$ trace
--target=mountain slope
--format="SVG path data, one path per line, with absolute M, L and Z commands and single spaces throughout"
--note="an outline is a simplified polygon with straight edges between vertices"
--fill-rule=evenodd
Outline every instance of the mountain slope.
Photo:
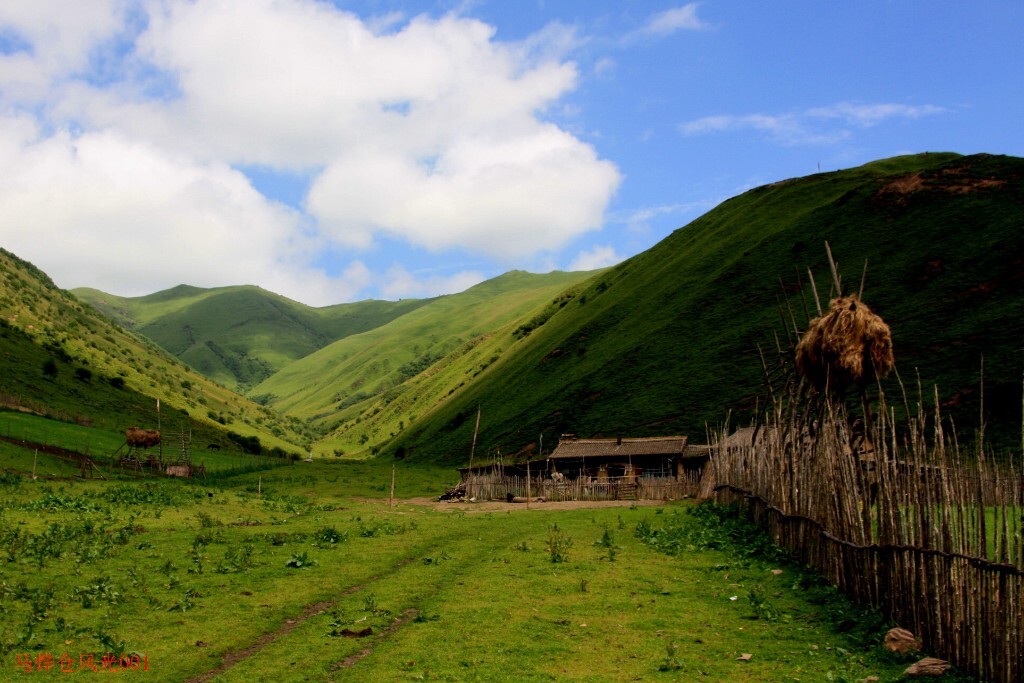
M 427 303 L 431 300 L 369 301 L 319 308 L 313 308 L 254 286 L 241 286 L 206 289 L 181 285 L 174 288 L 141 297 L 119 297 L 90 289 L 77 289 L 74 293 L 117 322 L 144 335 L 205 376 L 237 390 L 250 388 L 292 362 L 309 354 L 336 340 L 376 328 Z
M 253 392 L 267 397 L 268 404 L 289 414 L 327 424 L 345 419 L 341 411 L 353 409 L 423 371 L 468 340 L 485 335 L 502 326 L 521 318 L 567 287 L 592 277 L 594 273 L 555 272 L 542 275 L 513 271 L 475 286 L 462 293 L 438 298 L 388 323 L 363 333 L 346 337 L 286 367 L 256 387 Z
M 731 408 L 734 420 L 747 419 L 762 388 L 759 344 L 773 363 L 774 334 L 788 346 L 781 282 L 800 328 L 808 321 L 804 310 L 813 309 L 805 273 L 812 268 L 823 300 L 830 290 L 824 243 L 828 239 L 848 283 L 859 283 L 863 262 L 869 262 L 864 300 L 892 325 L 898 368 L 908 380 L 918 372 L 927 387 L 937 382 L 946 415 L 954 415 L 965 439 L 977 423 L 981 355 L 985 360 L 985 403 L 990 429 L 1003 424 L 1005 445 L 1019 428 L 1024 308 L 1024 244 L 1019 234 L 1024 208 L 1024 159 L 986 155 L 924 154 L 884 160 L 853 169 L 795 179 L 754 189 L 726 202 L 652 248 L 589 281 L 581 292 L 522 340 L 510 326 L 484 343 L 505 347 L 499 358 L 443 401 L 441 387 L 418 389 L 435 400 L 418 408 L 415 425 L 396 432 L 384 450 L 417 458 L 466 462 L 477 405 L 483 412 L 479 445 L 483 452 L 512 452 L 536 443 L 542 433 L 551 445 L 561 432 L 600 436 L 682 433 L 702 442 L 707 426 L 722 423 Z M 384 398 L 368 404 L 347 429 L 390 434 L 400 412 Z M 439 371 L 435 378 L 417 377 L 417 384 L 450 381 Z
M 211 439 L 229 429 L 244 436 L 258 436 L 262 443 L 288 450 L 303 448 L 308 439 L 300 422 L 283 418 L 269 409 L 245 399 L 195 373 L 148 340 L 111 323 L 86 304 L 56 287 L 50 278 L 33 265 L 0 248 L 0 312 L 2 344 L 0 356 L 0 389 L 4 406 L 27 409 L 61 419 L 70 419 L 119 431 L 134 424 L 147 426 L 155 422 L 155 398 L 163 402 L 165 414 L 175 410 L 182 418 L 186 416 Z

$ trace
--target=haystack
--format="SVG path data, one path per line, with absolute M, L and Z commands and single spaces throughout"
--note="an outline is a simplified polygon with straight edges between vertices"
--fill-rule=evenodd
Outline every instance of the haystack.
M 126 441 L 128 445 L 142 448 L 148 448 L 159 444 L 161 439 L 161 435 L 159 430 L 153 430 L 131 427 L 126 430 Z
M 885 378 L 894 367 L 891 333 L 889 326 L 854 294 L 833 300 L 827 313 L 812 320 L 808 329 L 796 348 L 796 366 L 800 374 L 819 390 L 829 388 L 835 391 L 841 391 L 851 385 L 863 387 L 877 378 Z

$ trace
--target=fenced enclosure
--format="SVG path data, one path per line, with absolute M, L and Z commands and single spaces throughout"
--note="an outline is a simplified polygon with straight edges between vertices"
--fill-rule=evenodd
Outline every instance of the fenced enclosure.
M 969 453 L 961 449 L 952 435 L 944 434 L 937 404 L 929 425 L 921 405 L 907 425 L 898 425 L 881 397 L 877 416 L 864 438 L 856 432 L 843 406 L 778 401 L 767 423 L 741 440 L 721 438 L 714 449 L 701 492 L 722 502 L 743 501 L 776 541 L 856 600 L 876 606 L 903 627 L 920 636 L 929 650 L 983 679 L 1003 683 L 1024 680 L 1024 542 L 1022 538 L 1024 483 L 1019 463 L 987 457 L 982 444 Z
M 511 497 L 542 497 L 550 501 L 663 500 L 672 500 L 697 496 L 700 484 L 700 472 L 690 470 L 679 477 L 669 476 L 607 477 L 601 479 L 583 478 L 554 480 L 546 474 L 529 477 L 529 488 L 526 476 L 506 475 L 496 467 L 493 471 L 467 475 L 465 480 L 466 498 L 475 498 L 479 500 L 505 500 Z

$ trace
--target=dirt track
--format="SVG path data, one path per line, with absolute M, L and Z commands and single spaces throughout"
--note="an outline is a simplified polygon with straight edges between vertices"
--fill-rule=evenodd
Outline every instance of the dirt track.
M 437 510 L 460 510 L 470 513 L 497 512 L 527 510 L 526 503 L 510 503 L 503 501 L 459 502 L 440 502 L 433 498 L 412 498 L 395 502 L 415 505 L 430 506 Z M 615 500 L 613 501 L 565 501 L 531 502 L 529 506 L 529 510 L 566 510 L 613 507 L 623 507 L 636 506 L 641 507 L 666 505 L 666 501 L 654 500 Z

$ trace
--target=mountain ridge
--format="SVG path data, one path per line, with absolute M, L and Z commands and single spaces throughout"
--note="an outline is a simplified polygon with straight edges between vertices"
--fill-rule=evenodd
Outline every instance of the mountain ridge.
M 700 442 L 708 430 L 728 418 L 745 422 L 763 403 L 762 352 L 770 363 L 788 363 L 785 353 L 813 311 L 807 271 L 813 272 L 823 304 L 828 303 L 830 278 L 823 245 L 829 241 L 847 283 L 859 282 L 867 262 L 865 301 L 892 326 L 898 368 L 907 376 L 920 375 L 925 386 L 938 385 L 941 405 L 970 436 L 980 414 L 980 356 L 985 356 L 985 423 L 1019 420 L 1024 303 L 1024 247 L 1018 233 L 1024 209 L 1024 159 L 984 154 L 927 153 L 877 160 L 855 168 L 785 180 L 751 189 L 726 201 L 642 253 L 604 271 L 577 276 L 518 300 L 512 291 L 502 314 L 488 318 L 482 313 L 499 299 L 484 289 L 432 299 L 386 321 L 372 308 L 368 327 L 290 361 L 249 389 L 255 398 L 323 431 L 314 448 L 319 455 L 367 456 L 380 453 L 431 461 L 464 462 L 476 411 L 481 409 L 480 454 L 534 453 L 566 431 L 586 436 L 640 436 L 680 432 Z M 454 318 L 445 330 L 415 325 L 433 306 L 436 319 Z M 183 316 L 168 326 L 181 331 L 187 322 Z M 899 387 L 886 385 L 889 395 L 898 395 Z M 238 353 L 235 359 L 267 360 Z M 514 284 L 517 274 L 495 284 Z M 190 288 L 180 292 L 208 299 Z

